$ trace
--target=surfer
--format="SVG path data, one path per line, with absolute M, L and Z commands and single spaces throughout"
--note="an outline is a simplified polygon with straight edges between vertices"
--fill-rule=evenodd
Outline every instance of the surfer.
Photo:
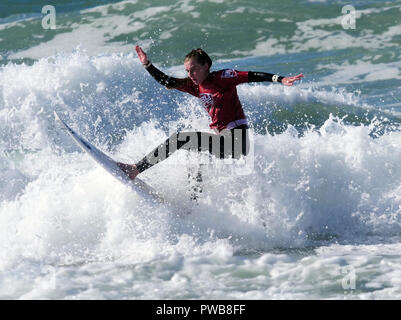
M 179 90 L 190 94 L 199 98 L 211 118 L 210 128 L 217 133 L 197 132 L 180 132 L 171 136 L 163 143 L 153 150 L 141 160 L 135 164 L 118 163 L 119 167 L 132 179 L 142 172 L 165 159 L 177 150 L 182 149 L 193 151 L 207 151 L 221 159 L 229 157 L 238 159 L 242 155 L 247 155 L 249 151 L 248 122 L 237 93 L 236 86 L 242 83 L 270 81 L 281 83 L 287 86 L 292 86 L 294 82 L 299 80 L 303 77 L 302 73 L 291 77 L 285 77 L 264 72 L 242 71 L 227 69 L 211 72 L 212 61 L 206 52 L 201 49 L 194 49 L 185 56 L 184 66 L 188 75 L 185 79 L 168 76 L 154 66 L 140 46 L 136 46 L 136 51 L 141 62 L 145 68 L 156 81 L 167 88 Z

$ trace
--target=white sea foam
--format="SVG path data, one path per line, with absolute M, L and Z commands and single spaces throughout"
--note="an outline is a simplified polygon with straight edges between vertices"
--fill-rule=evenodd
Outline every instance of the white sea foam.
M 66 25 L 59 24 L 57 28 L 61 31 L 65 28 L 72 29 L 72 31 L 60 32 L 51 40 L 10 55 L 10 59 L 28 58 L 37 59 L 64 52 L 71 52 L 78 46 L 83 45 L 88 52 L 92 55 L 104 53 L 122 52 L 127 53 L 133 51 L 133 45 L 127 45 L 123 42 L 114 42 L 110 43 L 110 40 L 122 34 L 126 34 L 138 32 L 146 27 L 146 23 L 151 23 L 153 17 L 169 11 L 171 7 L 165 6 L 158 7 L 154 6 L 143 10 L 137 11 L 129 15 L 121 14 L 117 14 L 111 15 L 107 13 L 109 9 L 123 10 L 125 5 L 132 3 L 127 1 L 113 5 L 102 6 L 84 10 L 81 13 L 84 17 L 80 23 L 72 23 L 67 22 Z M 101 13 L 103 17 L 91 17 L 95 13 Z M 143 44 L 146 49 L 146 43 Z
M 366 61 L 358 60 L 351 64 L 347 61 L 340 65 L 336 64 L 326 64 L 317 66 L 317 69 L 326 69 L 335 70 L 329 76 L 323 77 L 319 83 L 321 85 L 326 85 L 354 83 L 355 81 L 362 82 L 366 82 L 386 80 L 392 80 L 401 79 L 401 62 L 387 63 L 379 63 L 373 64 Z
M 293 35 L 282 36 L 278 39 L 273 36 L 262 36 L 256 40 L 256 44 L 254 49 L 247 51 L 234 51 L 234 53 L 246 56 L 267 56 L 280 54 L 312 51 L 326 51 L 359 48 L 363 48 L 369 50 L 383 48 L 396 48 L 398 45 L 397 38 L 401 33 L 401 25 L 388 26 L 388 29 L 380 33 L 375 32 L 373 29 L 364 28 L 363 33 L 358 33 L 358 37 L 342 28 L 342 21 L 344 18 L 339 10 L 339 16 L 331 18 L 311 19 L 295 22 L 296 28 Z M 382 8 L 372 8 L 361 10 L 356 10 L 356 21 L 363 16 L 369 16 L 382 13 L 395 8 L 400 8 L 400 6 L 391 6 Z M 332 30 L 333 26 L 339 28 L 334 33 Z M 294 24 L 293 20 L 286 22 Z M 274 22 L 270 20 L 266 22 Z
M 291 125 L 284 133 L 275 135 L 255 135 L 254 171 L 247 175 L 238 175 L 215 158 L 204 169 L 204 183 L 202 195 L 196 206 L 189 200 L 188 169 L 197 162 L 197 157 L 181 151 L 144 173 L 143 178 L 164 194 L 169 201 L 192 213 L 188 215 L 165 206 L 146 202 L 107 174 L 78 149 L 54 121 L 52 110 L 59 110 L 73 127 L 116 159 L 136 161 L 167 137 L 166 121 L 182 127 L 200 129 L 207 127 L 208 119 L 196 99 L 176 92 L 163 90 L 147 75 L 133 55 L 111 55 L 89 56 L 81 49 L 72 54 L 60 54 L 37 62 L 32 66 L 11 64 L 0 69 L 0 129 L 1 135 L 0 172 L 0 298 L 101 299 L 136 298 L 241 298 L 245 299 L 302 298 L 307 290 L 310 297 L 319 297 L 315 288 L 321 288 L 327 298 L 343 296 L 341 266 L 353 265 L 360 278 L 374 265 L 396 278 L 399 272 L 388 266 L 396 260 L 392 256 L 377 258 L 379 247 L 373 243 L 389 236 L 398 237 L 401 230 L 401 183 L 401 135 L 395 132 L 372 138 L 371 133 L 375 126 L 350 126 L 335 117 L 328 118 L 320 129 L 305 132 L 302 136 Z M 244 85 L 239 86 L 239 94 L 248 108 L 263 107 L 265 101 L 280 102 L 285 106 L 307 103 L 358 104 L 360 100 L 351 93 L 326 91 L 303 86 L 288 88 L 276 85 Z M 398 296 L 400 292 L 387 289 L 388 285 L 396 287 L 397 282 L 381 273 L 367 280 L 370 292 L 359 294 L 360 298 Z M 369 253 L 358 248 L 335 245 L 339 243 L 361 243 Z M 328 245 L 310 256 L 309 246 Z M 176 158 L 186 156 L 188 161 L 179 166 L 173 164 Z M 237 253 L 261 251 L 255 259 Z M 387 247 L 388 253 L 399 248 L 394 244 Z M 347 254 L 348 250 L 355 250 L 355 255 Z M 105 286 L 110 286 L 117 290 L 105 290 Z M 324 291 L 326 285 L 335 289 Z M 271 250 L 283 250 L 279 255 Z

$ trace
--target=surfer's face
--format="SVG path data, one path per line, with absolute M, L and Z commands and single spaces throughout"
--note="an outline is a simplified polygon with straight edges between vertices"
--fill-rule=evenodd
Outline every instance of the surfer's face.
M 184 63 L 185 68 L 188 73 L 189 78 L 197 85 L 199 85 L 208 77 L 209 73 L 209 65 L 206 63 L 202 65 L 197 60 L 193 58 L 186 60 Z

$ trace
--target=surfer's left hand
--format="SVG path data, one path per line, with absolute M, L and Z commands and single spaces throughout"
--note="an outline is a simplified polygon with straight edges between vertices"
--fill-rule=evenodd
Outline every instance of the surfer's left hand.
M 295 81 L 297 81 L 301 80 L 304 76 L 303 74 L 301 74 L 291 77 L 287 77 L 283 78 L 281 82 L 283 82 L 281 83 L 287 86 L 292 86 Z

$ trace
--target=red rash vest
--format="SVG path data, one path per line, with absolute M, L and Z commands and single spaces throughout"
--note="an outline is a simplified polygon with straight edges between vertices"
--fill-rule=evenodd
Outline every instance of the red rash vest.
M 188 93 L 201 99 L 201 100 L 212 120 L 210 127 L 218 131 L 225 129 L 231 122 L 239 120 L 247 121 L 237 93 L 236 86 L 242 83 L 251 82 L 262 82 L 266 81 L 273 82 L 281 82 L 284 77 L 269 73 L 248 71 L 239 71 L 232 69 L 226 69 L 210 73 L 201 85 L 196 85 L 190 78 L 180 79 L 168 76 L 159 70 L 149 61 L 145 67 L 147 71 L 151 74 L 153 78 L 168 89 L 176 89 Z M 234 123 L 235 127 L 238 124 Z
M 210 128 L 220 131 L 226 128 L 229 123 L 236 120 L 246 119 L 242 106 L 237 93 L 236 86 L 242 83 L 248 83 L 248 71 L 239 71 L 231 69 L 225 69 L 210 73 L 207 79 L 206 79 L 199 85 L 197 85 L 191 81 L 189 81 L 175 88 L 176 89 L 190 94 L 200 99 L 211 118 Z

